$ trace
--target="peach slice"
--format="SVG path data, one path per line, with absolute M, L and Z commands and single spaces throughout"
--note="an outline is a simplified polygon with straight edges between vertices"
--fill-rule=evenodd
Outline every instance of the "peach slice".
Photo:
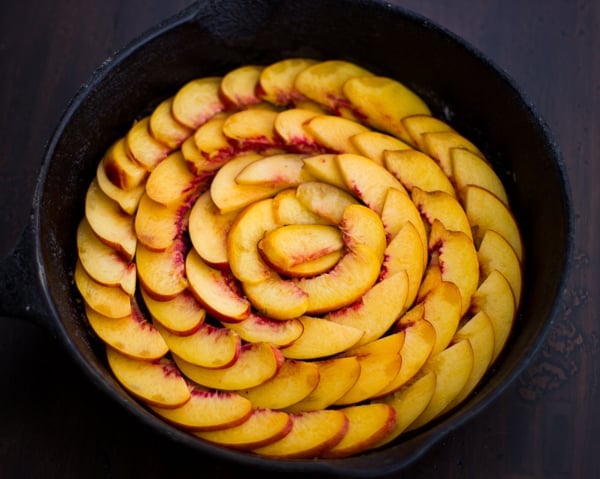
M 275 376 L 283 361 L 282 357 L 277 348 L 267 343 L 254 343 L 243 345 L 236 361 L 230 367 L 217 369 L 201 367 L 185 361 L 177 356 L 173 355 L 175 361 L 182 373 L 193 381 L 205 387 L 223 390 L 234 391 L 248 389 L 262 384 Z
M 206 191 L 195 202 L 190 212 L 189 219 L 188 231 L 193 247 L 203 260 L 213 267 L 222 268 L 226 267 L 228 263 L 227 252 L 227 235 L 231 227 L 237 216 L 238 211 L 233 211 L 226 213 L 221 213 L 213 202 L 210 191 Z
M 475 145 L 467 139 L 455 131 L 440 131 L 438 132 L 427 132 L 422 134 L 425 147 L 425 152 L 435 160 L 436 160 L 444 172 L 448 177 L 452 178 L 452 164 L 451 153 L 454 149 L 459 148 L 466 149 L 477 155 L 484 156 Z
M 492 358 L 492 363 L 496 360 L 501 352 L 510 334 L 514 322 L 515 314 L 514 298 L 510 284 L 504 276 L 498 271 L 494 270 L 489 274 L 479 286 L 472 299 L 472 308 L 473 313 L 478 313 L 484 311 L 491 321 L 493 326 L 495 341 L 494 350 Z
M 217 113 L 224 110 L 225 106 L 221 100 L 219 94 L 221 78 L 217 77 L 206 77 L 190 81 L 180 88 L 174 97 L 172 107 L 172 113 L 175 119 L 184 125 L 194 130 L 198 128 Z
M 424 191 L 430 192 L 437 191 L 441 191 L 455 197 L 456 193 L 454 187 L 439 165 L 430 157 L 419 151 L 406 149 L 401 151 L 386 151 L 383 155 L 383 163 L 388 170 L 399 180 L 408 191 L 412 191 L 415 186 Z
M 188 197 L 194 194 L 197 185 L 199 181 L 197 177 L 191 172 L 181 152 L 175 151 L 167 156 L 150 174 L 146 183 L 146 194 L 156 202 L 172 208 L 185 202 Z
M 290 188 L 277 193 L 273 198 L 273 216 L 278 226 L 297 224 L 305 224 L 309 225 L 316 224 L 331 224 L 331 222 L 309 210 L 299 199 L 295 188 Z
M 277 273 L 271 272 L 268 277 L 258 282 L 243 282 L 243 289 L 246 296 L 255 309 L 261 314 L 276 320 L 287 320 L 299 317 L 307 311 L 309 304 L 308 294 L 290 280 L 281 278 Z
M 160 333 L 171 352 L 189 363 L 208 368 L 222 368 L 231 366 L 238 358 L 241 347 L 241 340 L 236 333 L 228 329 L 215 327 L 207 323 L 203 323 L 197 330 L 186 336 L 174 334 L 156 322 L 155 327 Z
M 430 114 L 429 108 L 421 98 L 401 83 L 393 79 L 379 76 L 365 76 L 349 79 L 343 86 L 343 92 L 361 118 L 365 118 L 365 122 L 376 129 L 390 133 L 404 141 L 412 140 L 401 120 L 405 117 L 417 114 Z
M 212 172 L 221 167 L 229 158 L 233 157 L 237 150 L 229 141 L 223 132 L 223 126 L 228 116 L 228 113 L 218 113 L 197 129 L 192 137 L 187 139 L 182 145 L 182 152 L 188 163 L 192 165 L 192 170 L 198 174 Z
M 88 188 L 85 200 L 85 216 L 91 228 L 94 232 L 103 242 L 112 247 L 124 255 L 127 260 L 132 260 L 134 256 L 136 248 L 137 240 L 134 228 L 134 218 L 123 211 L 120 207 L 118 203 L 108 197 L 100 188 L 96 179 L 94 179 Z
M 132 159 L 127 149 L 125 138 L 121 138 L 112 144 L 106 152 L 102 159 L 104 170 L 111 183 L 124 190 L 131 190 L 142 184 L 145 180 L 148 174 L 147 169 Z
M 406 294 L 405 308 L 410 307 L 416 298 L 423 277 L 426 252 L 423 247 L 419 234 L 413 224 L 408 220 L 400 231 L 394 237 L 388 244 L 384 253 L 384 258 L 380 275 L 380 280 L 384 280 L 391 276 L 401 272 L 406 272 L 408 284 Z
M 137 308 L 132 308 L 131 314 L 121 318 L 114 318 L 105 316 L 93 310 L 90 306 L 86 305 L 86 315 L 93 330 L 105 343 L 126 356 L 143 360 L 152 360 L 161 358 L 170 350 L 159 331 L 145 319 Z
M 193 134 L 193 130 L 177 121 L 172 114 L 173 97 L 169 97 L 162 101 L 153 111 L 150 116 L 149 130 L 152 137 L 168 147 L 171 151 L 179 148 L 184 141 Z
M 432 355 L 439 353 L 449 345 L 456 332 L 461 316 L 462 318 L 461 307 L 462 301 L 461 294 L 458 288 L 454 283 L 447 281 L 443 281 L 431 290 L 423 299 L 423 318 L 431 323 L 436 332 L 436 340 L 433 348 Z
M 344 84 L 351 78 L 355 77 L 371 75 L 369 71 L 355 64 L 341 60 L 327 60 L 315 64 L 306 68 L 297 75 L 295 81 L 295 88 L 308 98 L 315 101 L 334 113 L 353 118 L 355 116 L 349 108 L 351 105 L 343 91 Z
M 436 386 L 432 397 L 424 411 L 418 417 L 406 430 L 414 430 L 428 423 L 443 413 L 456 397 L 460 394 L 470 377 L 474 362 L 473 351 L 470 341 L 464 339 L 457 342 L 429 359 L 424 372 L 431 371 L 436 375 Z
M 149 295 L 158 300 L 168 300 L 173 298 L 184 291 L 187 287 L 187 282 L 185 274 L 185 253 L 186 247 L 183 240 L 177 238 L 170 247 L 163 251 L 153 251 L 139 243 L 136 254 L 136 260 L 138 275 L 141 284 Z
M 368 158 L 359 155 L 347 154 L 337 155 L 338 166 L 346 184 L 348 190 L 359 198 L 371 209 L 381 216 L 381 214 L 388 188 L 393 188 L 405 193 L 406 191 L 401 183 L 389 172 L 384 168 Z
M 117 202 L 123 211 L 129 215 L 133 215 L 137 208 L 141 197 L 145 191 L 145 186 L 143 183 L 128 190 L 120 188 L 111 182 L 106 173 L 104 165 L 104 161 L 101 161 L 98 166 L 96 173 L 96 179 L 101 190 L 111 199 Z
M 394 428 L 396 420 L 396 410 L 391 406 L 384 403 L 373 403 L 371 404 L 364 404 L 346 407 L 340 410 L 347 416 L 349 421 L 347 434 L 334 447 L 324 452 L 323 457 L 330 458 L 338 458 L 347 457 L 360 452 L 370 449 L 378 443 Z
M 86 271 L 95 281 L 108 286 L 120 286 L 128 295 L 133 296 L 136 286 L 136 269 L 135 264 L 125 259 L 114 249 L 101 241 L 91 228 L 84 216 L 77 229 L 76 240 L 79 260 Z
M 434 372 L 430 371 L 426 373 L 420 374 L 397 391 L 382 398 L 381 401 L 393 407 L 396 412 L 396 421 L 394 427 L 376 446 L 379 447 L 387 444 L 402 434 L 410 425 L 414 421 L 421 415 L 430 402 L 436 389 L 436 376 Z
M 347 206 L 358 203 L 358 201 L 350 194 L 332 185 L 317 181 L 303 183 L 297 187 L 296 194 L 299 202 L 311 212 L 327 221 L 328 223 L 336 225 L 340 223 Z
M 379 397 L 392 393 L 404 386 L 415 377 L 430 357 L 436 342 L 436 331 L 430 322 L 424 319 L 409 319 L 411 314 L 406 314 L 399 319 L 397 329 L 405 333 L 405 339 L 400 354 L 402 362 L 399 372 L 396 376 L 385 388 L 378 392 Z
M 465 210 L 473 229 L 476 242 L 480 243 L 487 230 L 492 229 L 503 237 L 513 248 L 519 260 L 522 261 L 524 255 L 523 244 L 518 226 L 515 217 L 505 204 L 499 199 L 487 190 L 476 186 L 470 185 L 464 191 Z
M 116 378 L 127 391 L 135 397 L 152 406 L 166 408 L 176 408 L 190 400 L 191 394 L 186 381 L 178 370 L 173 361 L 165 357 L 152 361 L 146 361 L 125 356 L 111 347 L 106 348 L 108 364 Z
M 223 76 L 220 87 L 221 97 L 226 105 L 230 108 L 237 108 L 242 109 L 261 102 L 261 98 L 256 93 L 258 83 L 263 67 L 258 65 L 246 65 L 233 69 Z
M 283 186 L 244 185 L 236 183 L 235 179 L 242 170 L 253 162 L 263 158 L 262 154 L 246 153 L 237 156 L 231 159 L 220 168 L 212 181 L 210 189 L 212 199 L 219 210 L 223 213 L 239 210 L 249 205 L 262 199 L 270 198 L 286 187 Z
M 440 265 L 438 264 L 436 259 L 432 258 L 432 260 L 427 266 L 417 295 L 416 302 L 422 302 L 425 297 L 433 290 L 438 287 L 442 282 L 442 275 Z
M 398 332 L 357 347 L 345 352 L 345 356 L 357 356 L 361 369 L 359 377 L 354 385 L 342 397 L 335 401 L 334 405 L 349 405 L 358 403 L 376 396 L 397 376 L 401 366 L 401 360 L 400 351 L 404 342 L 405 332 Z
M 413 202 L 419 210 L 423 218 L 431 225 L 436 220 L 442 223 L 446 230 L 451 231 L 460 231 L 470 239 L 472 238 L 471 226 L 466 214 L 461 205 L 455 197 L 443 191 L 424 191 L 417 187 L 414 187 L 411 192 Z
M 154 321 L 159 323 L 166 329 L 174 334 L 185 335 L 191 334 L 197 330 L 204 322 L 206 315 L 206 311 L 194 297 L 190 291 L 186 290 L 176 296 L 172 299 L 164 301 L 159 301 L 153 298 L 141 287 L 141 294 L 145 305 Z
M 317 63 L 316 60 L 305 58 L 288 58 L 266 66 L 260 74 L 258 90 L 261 98 L 275 105 L 282 106 L 286 106 L 295 103 L 305 97 L 294 87 L 296 76 L 307 68 Z
M 313 152 L 322 150 L 323 148 L 309 132 L 304 126 L 310 120 L 321 114 L 320 112 L 312 110 L 296 108 L 292 108 L 278 113 L 275 120 L 274 127 L 276 134 L 289 149 L 300 152 Z
M 333 358 L 312 362 L 319 367 L 319 381 L 317 385 L 309 395 L 302 400 L 286 408 L 285 411 L 292 412 L 311 411 L 324 409 L 331 405 L 351 388 L 357 380 L 360 374 L 360 364 L 355 356 Z
M 495 346 L 495 335 L 493 325 L 488 316 L 482 310 L 474 316 L 468 319 L 460 328 L 456 334 L 456 340 L 468 339 L 471 344 L 473 351 L 473 367 L 470 375 L 462 391 L 447 407 L 448 411 L 456 405 L 462 402 L 475 388 L 479 383 L 488 369 L 491 363 Z
M 351 138 L 357 134 L 370 131 L 369 129 L 360 123 L 346 118 L 329 115 L 318 115 L 305 123 L 304 127 L 317 143 L 330 152 L 341 153 L 358 153 L 358 151 L 351 142 Z
M 360 155 L 367 157 L 379 164 L 384 166 L 385 151 L 400 151 L 405 150 L 414 151 L 411 146 L 393 136 L 381 132 L 373 131 L 366 131 L 368 132 L 358 133 L 349 139 Z
M 231 271 L 236 278 L 245 283 L 257 283 L 265 280 L 271 276 L 273 272 L 267 263 L 263 260 L 258 248 L 258 244 L 265 234 L 277 227 L 273 213 L 273 200 L 269 198 L 254 202 L 245 208 L 237 217 L 231 227 L 227 236 L 227 254 Z
M 239 184 L 244 185 L 273 186 L 288 188 L 296 186 L 305 181 L 310 181 L 314 179 L 303 167 L 305 163 L 301 160 L 305 157 L 299 154 L 287 153 L 267 156 L 251 163 L 241 170 L 234 180 Z
M 490 164 L 480 156 L 468 150 L 460 148 L 451 149 L 451 162 L 454 181 L 458 190 L 462 193 L 468 185 L 473 185 L 478 186 L 489 191 L 499 198 L 505 205 L 508 205 L 508 198 L 503 184 L 492 168 Z
M 380 217 L 370 209 L 363 205 L 357 204 L 353 204 L 346 207 L 343 213 L 342 219 L 339 224 L 339 227 L 343 233 L 343 240 L 348 249 L 352 250 L 361 245 L 368 246 L 375 254 L 379 262 L 383 261 L 384 254 L 387 244 L 383 224 Z
M 338 324 L 349 326 L 363 331 L 365 333 L 356 345 L 366 344 L 380 337 L 390 328 L 405 309 L 406 299 L 408 288 L 408 278 L 405 271 L 401 271 L 378 282 L 355 303 L 347 307 L 328 314 L 325 319 Z
M 448 231 L 441 222 L 434 220 L 431 230 L 429 241 L 431 254 L 436 257 L 441 270 L 441 276 L 444 281 L 453 282 L 459 289 L 462 300 L 461 316 L 468 310 L 472 296 L 479 283 L 479 263 L 475 247 L 471 239 L 461 231 Z
M 292 421 L 292 427 L 288 434 L 277 441 L 265 446 L 253 449 L 254 453 L 262 456 L 281 459 L 307 459 L 316 457 L 332 447 L 339 442 L 346 433 L 348 428 L 348 420 L 345 414 L 338 410 L 320 410 L 318 411 L 303 412 L 290 414 Z
M 238 391 L 240 395 L 250 400 L 254 406 L 259 408 L 282 409 L 294 404 L 300 401 L 309 395 L 315 388 L 319 381 L 319 367 L 315 364 L 311 362 L 292 360 L 286 359 L 282 364 L 275 376 L 258 386 L 249 389 Z
M 277 140 L 274 125 L 279 112 L 266 109 L 249 109 L 234 113 L 227 117 L 223 125 L 223 134 L 236 146 L 243 149 L 249 149 L 262 150 L 270 148 L 277 144 Z
M 141 197 L 135 217 L 134 226 L 139 243 L 154 251 L 164 251 L 172 245 L 179 233 L 184 227 L 184 219 L 183 211 L 178 208 L 171 208 L 155 201 L 145 194 Z
M 320 275 L 309 278 L 299 278 L 296 282 L 297 286 L 308 295 L 308 303 L 307 314 L 326 313 L 350 305 L 356 301 L 374 285 L 378 278 L 380 270 L 380 263 L 376 255 L 370 247 L 362 244 L 356 246 L 342 257 L 333 269 Z
M 200 387 L 190 385 L 190 399 L 184 404 L 175 408 L 167 408 L 151 406 L 153 411 L 168 422 L 175 425 L 191 431 L 211 431 L 239 425 L 248 419 L 252 413 L 252 406 L 251 402 L 239 395 L 231 392 L 224 392 L 208 390 Z
M 356 344 L 364 334 L 362 330 L 353 327 L 335 323 L 321 318 L 306 316 L 298 318 L 303 327 L 303 332 L 301 336 L 289 346 L 280 348 L 282 353 L 286 358 L 293 359 L 311 359 L 327 357 L 347 350 Z
M 89 307 L 100 314 L 112 318 L 121 318 L 131 314 L 131 297 L 119 287 L 106 286 L 97 282 L 87 274 L 80 261 L 78 259 L 74 273 L 74 280 L 78 290 Z
M 195 431 L 194 434 L 198 437 L 211 443 L 235 449 L 245 450 L 259 448 L 276 441 L 285 436 L 292 429 L 292 421 L 286 412 L 267 409 L 253 409 L 251 414 L 245 421 L 238 425 L 211 431 Z
M 283 347 L 288 346 L 298 339 L 302 335 L 304 328 L 300 319 L 295 318 L 287 320 L 275 320 L 261 316 L 255 313 L 251 312 L 247 318 L 239 322 L 222 322 L 223 326 L 236 332 L 244 341 L 253 343 L 262 342 L 266 342 L 274 345 L 278 347 Z
M 425 141 L 423 137 L 423 133 L 434 132 L 452 132 L 455 130 L 439 118 L 428 115 L 412 115 L 402 119 L 402 122 L 411 139 L 410 143 L 414 145 L 421 151 L 426 151 Z
M 285 274 L 295 275 L 297 266 L 313 262 L 322 258 L 329 258 L 331 253 L 335 253 L 332 263 L 326 262 L 325 271 L 335 265 L 341 256 L 344 243 L 339 229 L 332 226 L 308 224 L 292 224 L 278 227 L 266 233 L 263 238 L 258 244 L 258 248 L 267 261 L 279 271 Z
M 157 141 L 150 133 L 150 117 L 146 116 L 138 121 L 131 127 L 126 136 L 126 146 L 129 154 L 137 163 L 141 165 L 149 171 L 153 170 L 171 151 L 170 147 Z
M 522 267 L 514 250 L 504 238 L 493 230 L 488 229 L 483 236 L 478 251 L 478 255 L 481 272 L 481 277 L 486 277 L 494 270 L 498 270 L 509 282 L 513 291 L 515 299 L 515 308 L 519 307 L 522 291 Z
M 211 267 L 192 249 L 188 254 L 185 263 L 185 267 L 190 288 L 196 297 L 203 305 L 210 312 L 225 321 L 234 322 L 247 318 L 250 312 L 250 302 L 241 296 L 228 273 Z
M 344 180 L 337 165 L 336 154 L 328 153 L 310 156 L 304 159 L 304 168 L 318 181 L 323 182 L 337 187 L 343 189 L 347 188 Z

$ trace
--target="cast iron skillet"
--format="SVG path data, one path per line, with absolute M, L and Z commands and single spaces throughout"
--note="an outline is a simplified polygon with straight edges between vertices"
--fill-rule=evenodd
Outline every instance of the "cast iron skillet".
M 537 350 L 554 318 L 568 267 L 572 244 L 572 222 L 568 186 L 558 148 L 541 118 L 508 77 L 483 56 L 460 39 L 424 18 L 380 1 L 332 0 L 326 2 L 269 0 L 216 0 L 199 2 L 156 27 L 106 61 L 73 98 L 47 146 L 27 227 L 12 254 L 0 264 L 1 315 L 23 317 L 37 322 L 62 343 L 94 384 L 146 425 L 188 448 L 253 467 L 293 471 L 333 473 L 349 477 L 373 476 L 398 471 L 412 462 L 443 436 L 478 413 L 493 400 L 521 373 Z M 434 111 L 482 149 L 504 181 L 523 234 L 526 253 L 523 303 L 514 333 L 496 367 L 465 404 L 439 421 L 385 448 L 344 460 L 274 461 L 207 445 L 164 423 L 130 398 L 112 377 L 105 363 L 104 348 L 85 323 L 81 302 L 73 286 L 72 273 L 76 258 L 75 231 L 83 212 L 85 192 L 105 149 L 128 130 L 134 118 L 147 114 L 162 99 L 173 94 L 180 85 L 193 78 L 223 74 L 237 66 L 250 63 L 265 64 L 290 56 L 351 60 L 375 73 L 397 78 L 422 96 Z

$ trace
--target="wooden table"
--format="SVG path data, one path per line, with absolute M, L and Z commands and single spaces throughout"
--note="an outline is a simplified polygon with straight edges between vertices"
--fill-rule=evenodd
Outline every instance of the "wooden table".
M 560 318 L 531 366 L 501 398 L 472 421 L 437 444 L 400 477 L 531 478 L 564 479 L 600 477 L 600 331 L 599 321 L 600 219 L 599 169 L 600 133 L 600 2 L 591 0 L 482 1 L 397 0 L 401 4 L 431 18 L 472 43 L 512 76 L 534 103 L 555 134 L 567 163 L 573 194 L 576 236 L 574 264 Z M 163 477 L 238 477 L 250 471 L 237 471 L 231 466 L 178 449 L 147 430 L 105 399 L 71 362 L 62 347 L 35 326 L 13 318 L 0 319 L 0 478 L 56 477 L 154 478 Z M 44 146 L 69 98 L 107 56 L 160 20 L 188 5 L 189 0 L 71 1 L 6 0 L 0 22 L 0 254 L 7 254 L 25 223 Z

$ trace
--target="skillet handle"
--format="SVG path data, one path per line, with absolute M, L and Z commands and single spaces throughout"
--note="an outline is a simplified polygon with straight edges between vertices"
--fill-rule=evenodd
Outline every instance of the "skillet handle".
M 35 230 L 31 220 L 21 234 L 15 246 L 8 256 L 0 260 L 0 316 L 20 318 L 42 326 L 48 329 L 49 325 L 48 316 L 48 308 L 43 290 L 41 272 L 38 262 L 35 245 Z

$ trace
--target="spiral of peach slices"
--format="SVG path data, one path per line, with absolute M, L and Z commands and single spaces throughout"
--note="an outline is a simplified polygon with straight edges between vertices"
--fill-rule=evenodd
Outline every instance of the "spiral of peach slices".
M 511 332 L 521 298 L 524 250 L 504 186 L 481 150 L 445 122 L 433 116 L 425 102 L 397 80 L 376 75 L 348 61 L 288 58 L 269 65 L 245 65 L 221 76 L 190 80 L 106 149 L 87 192 L 84 214 L 76 234 L 78 257 L 73 278 L 85 304 L 87 322 L 106 346 L 108 366 L 125 389 L 158 416 L 203 441 L 272 458 L 348 457 L 380 446 L 439 417 L 467 398 L 499 356 Z

